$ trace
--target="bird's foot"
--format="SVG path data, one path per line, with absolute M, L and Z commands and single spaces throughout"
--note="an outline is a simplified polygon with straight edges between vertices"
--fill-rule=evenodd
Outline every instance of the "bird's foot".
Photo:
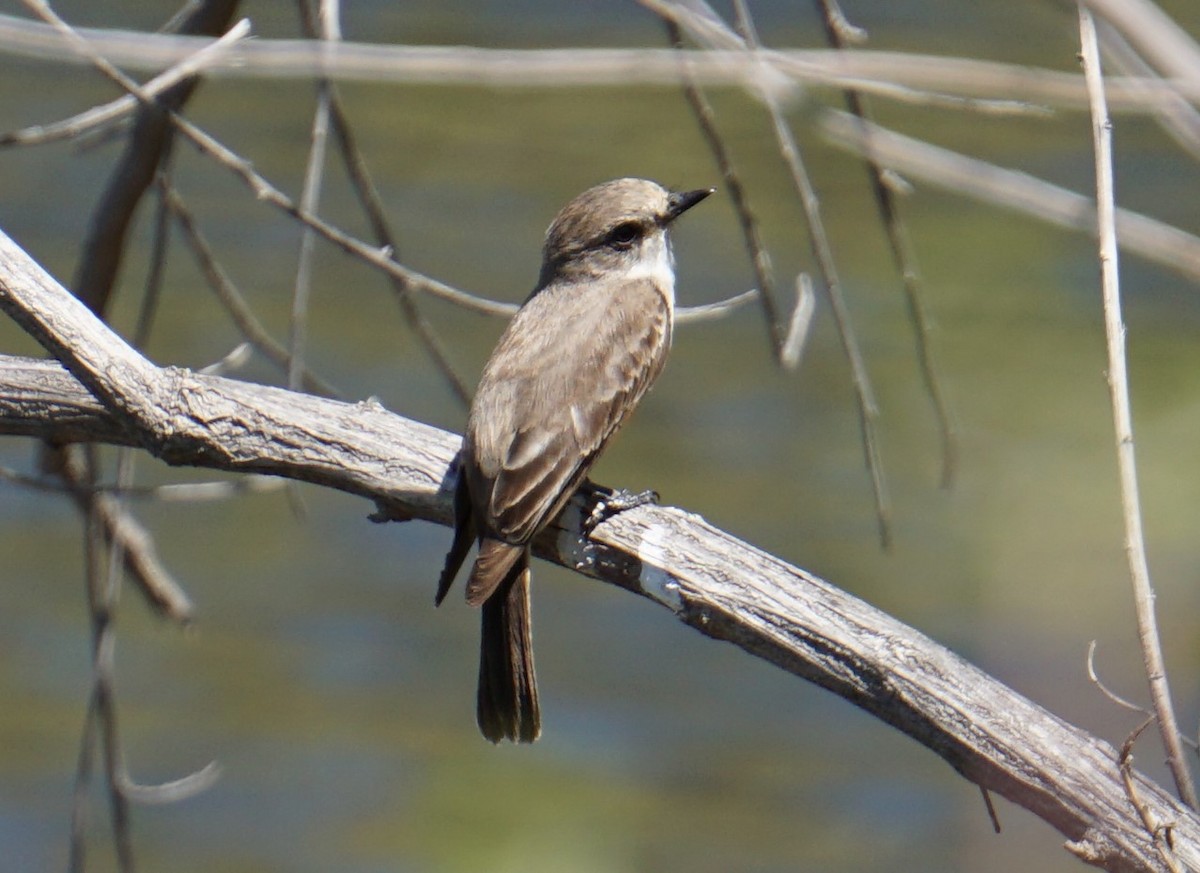
M 659 500 L 659 495 L 656 491 L 648 490 L 636 493 L 622 489 L 618 489 L 600 496 L 588 517 L 584 520 L 583 527 L 584 533 L 589 536 L 599 524 L 616 515 L 630 509 L 649 504 L 657 504 Z

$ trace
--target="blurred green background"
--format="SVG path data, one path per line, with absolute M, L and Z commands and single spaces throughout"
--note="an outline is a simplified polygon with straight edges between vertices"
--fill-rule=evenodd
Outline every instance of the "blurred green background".
M 217 759 L 224 773 L 212 790 L 182 804 L 134 809 L 134 841 L 142 868 L 162 871 L 500 871 L 1077 870 L 1052 828 L 999 800 L 1003 834 L 994 836 L 978 792 L 930 752 L 830 695 L 688 629 L 653 604 L 545 564 L 535 567 L 535 627 L 546 734 L 533 748 L 490 747 L 473 725 L 478 617 L 457 600 L 435 612 L 431 594 L 451 532 L 429 524 L 371 525 L 364 500 L 301 486 L 307 517 L 297 518 L 280 492 L 215 504 L 153 504 L 136 508 L 199 608 L 199 626 L 186 634 L 155 620 L 130 592 L 120 615 L 118 697 L 130 772 L 141 782 L 168 780 Z M 1069 721 L 1118 744 L 1140 718 L 1112 706 L 1086 679 L 1085 651 L 1094 639 L 1104 681 L 1132 699 L 1146 699 L 1122 549 L 1094 244 L 1089 240 L 922 186 L 903 203 L 922 267 L 946 387 L 961 434 L 960 476 L 952 491 L 938 489 L 938 434 L 920 383 L 906 311 L 860 162 L 822 143 L 811 123 L 838 95 L 812 91 L 790 107 L 790 119 L 817 182 L 835 253 L 881 405 L 881 447 L 894 500 L 895 549 L 880 552 L 846 365 L 824 303 L 798 374 L 773 368 L 759 311 L 748 306 L 725 321 L 681 328 L 664 378 L 593 474 L 598 482 L 646 489 L 840 585 L 939 640 Z M 519 302 L 534 283 L 542 232 L 559 205 L 598 180 L 640 174 L 680 188 L 717 184 L 720 177 L 676 88 L 518 89 L 344 85 L 344 100 L 394 221 L 402 262 L 467 290 Z M 66 500 L 0 483 L 0 871 L 64 867 L 73 776 L 90 673 L 80 520 Z M 1200 297 L 1194 284 L 1129 255 L 1122 261 L 1136 432 L 1151 560 L 1171 675 L 1185 731 L 1197 728 L 1200 459 Z M 309 360 L 352 400 L 374 395 L 396 413 L 461 431 L 463 412 L 406 329 L 384 279 L 319 244 Z M 662 45 L 662 26 L 633 3 L 355 2 L 343 9 L 347 40 L 494 46 Z M 846 2 L 846 12 L 872 34 L 871 46 L 1076 69 L 1074 7 L 1035 0 Z M 120 144 L 110 141 L 0 152 L 0 226 L 64 281 L 71 280 L 82 236 Z M 235 280 L 276 335 L 284 339 L 300 231 L 183 144 L 177 147 L 177 184 Z M 1042 118 L 985 117 L 876 102 L 881 123 L 1084 192 L 1092 186 L 1089 120 L 1077 112 Z M 310 82 L 223 79 L 203 86 L 187 113 L 288 192 L 299 193 L 314 101 Z M 762 108 L 738 92 L 714 90 L 711 97 L 756 209 L 783 289 L 809 262 L 799 212 Z M 1198 171 L 1147 118 L 1116 118 L 1117 190 L 1122 204 L 1199 233 Z M 182 248 L 174 249 L 151 356 L 162 365 L 206 366 L 240 342 Z M 682 303 L 713 302 L 754 284 L 725 195 L 690 213 L 675 235 Z M 0 56 L 0 130 L 57 120 L 114 95 L 91 71 Z M 460 373 L 472 384 L 502 323 L 422 300 Z M 806 4 L 752 3 L 765 43 L 818 48 L 821 27 Z M 158 2 L 95 5 L 79 0 L 55 5 L 73 23 L 154 30 L 174 9 Z M 144 208 L 113 321 L 131 330 L 145 270 L 151 212 Z M 367 235 L 333 160 L 321 212 L 350 231 Z M 246 2 L 258 36 L 296 35 L 291 3 Z M 113 869 L 103 796 L 93 795 L 89 870 Z M 142 459 L 139 482 L 210 481 L 212 472 L 176 470 Z M 0 441 L 0 463 L 30 471 L 35 447 L 14 437 Z M 0 324 L 0 353 L 37 354 L 35 345 L 7 322 Z M 1163 780 L 1157 740 L 1146 735 L 1137 764 Z M 1192 2 L 1164 5 L 1195 36 L 1200 12 Z M 257 361 L 242 376 L 277 383 L 280 375 Z

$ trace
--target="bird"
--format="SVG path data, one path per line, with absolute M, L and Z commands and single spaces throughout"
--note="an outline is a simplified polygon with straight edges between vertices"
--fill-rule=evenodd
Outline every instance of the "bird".
M 468 414 L 454 494 L 455 533 L 438 585 L 434 603 L 441 605 L 474 542 L 480 546 L 466 584 L 466 603 L 481 608 L 481 647 L 476 713 L 481 733 L 490 741 L 534 742 L 542 729 L 533 657 L 530 612 L 530 547 L 535 536 L 559 514 L 603 450 L 662 372 L 671 344 L 675 303 L 674 262 L 668 229 L 678 217 L 714 192 L 711 187 L 675 193 L 648 179 L 621 178 L 591 187 L 561 208 L 546 232 L 538 282 L 502 334 L 484 368 Z M 657 496 L 650 492 L 632 496 L 620 491 L 605 511 L 620 511 Z

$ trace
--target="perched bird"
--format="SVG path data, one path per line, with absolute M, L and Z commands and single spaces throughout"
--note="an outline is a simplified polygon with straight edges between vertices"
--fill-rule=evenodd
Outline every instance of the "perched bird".
M 540 734 L 540 715 L 532 652 L 530 614 L 530 542 L 563 508 L 602 451 L 661 372 L 671 343 L 674 307 L 674 265 L 667 229 L 676 218 L 713 192 L 713 188 L 674 193 L 651 181 L 626 177 L 592 187 L 560 210 L 547 231 L 538 284 L 505 330 L 484 369 L 468 417 L 455 494 L 455 534 L 439 583 L 436 600 L 440 605 L 475 539 L 480 548 L 467 583 L 466 602 L 482 608 L 482 637 L 476 718 L 483 735 L 491 741 L 533 742 Z

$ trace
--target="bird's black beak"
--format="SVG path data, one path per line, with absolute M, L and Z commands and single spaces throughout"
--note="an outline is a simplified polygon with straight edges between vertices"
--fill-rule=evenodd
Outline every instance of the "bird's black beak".
M 668 206 L 666 220 L 669 223 L 686 211 L 715 192 L 716 188 L 705 188 L 682 192 L 674 192 L 668 195 Z

